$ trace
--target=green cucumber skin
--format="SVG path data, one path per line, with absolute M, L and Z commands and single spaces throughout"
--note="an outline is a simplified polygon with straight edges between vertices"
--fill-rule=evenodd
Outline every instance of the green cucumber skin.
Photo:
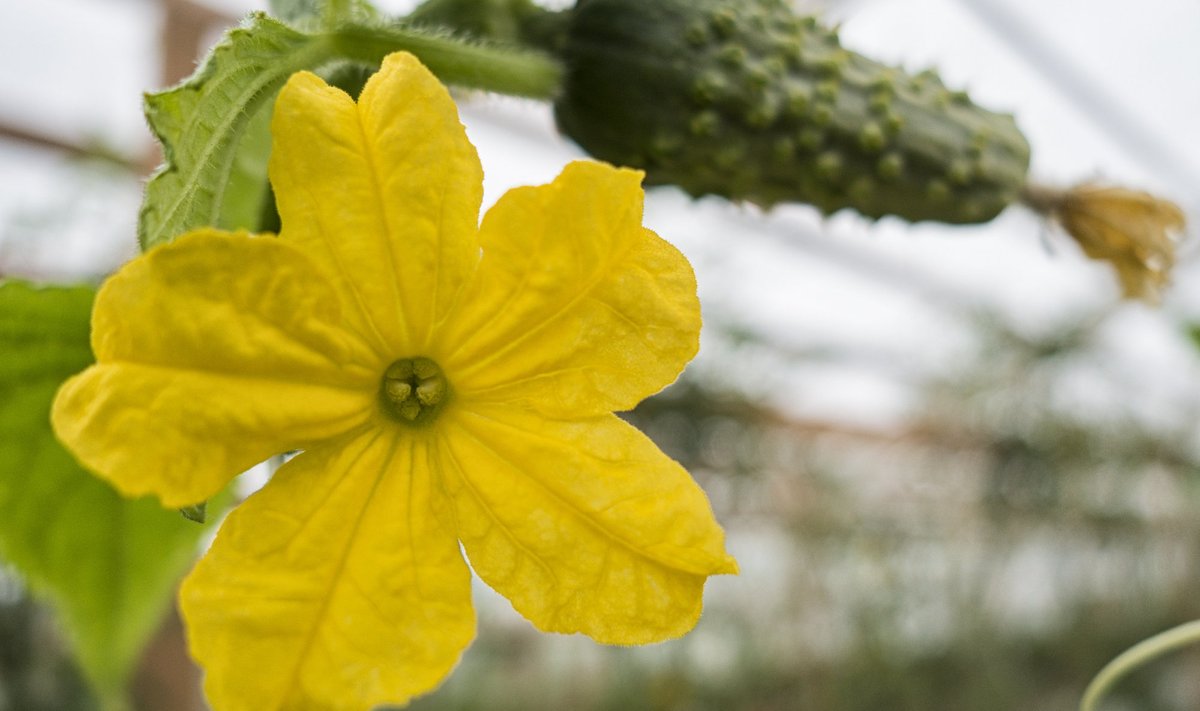
M 564 90 L 554 107 L 559 128 L 597 158 L 646 170 L 648 184 L 677 184 L 693 196 L 714 194 L 767 207 L 786 202 L 807 202 L 828 214 L 847 207 L 873 218 L 892 214 L 911 221 L 986 222 L 1017 199 L 1026 180 L 1030 148 L 1011 117 L 978 108 L 961 92 L 950 92 L 933 72 L 910 75 L 841 48 L 836 33 L 792 12 L 782 0 L 580 0 L 569 17 L 562 53 L 568 67 Z

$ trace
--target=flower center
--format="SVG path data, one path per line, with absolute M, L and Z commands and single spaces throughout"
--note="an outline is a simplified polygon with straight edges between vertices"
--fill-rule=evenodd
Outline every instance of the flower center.
M 380 399 L 384 412 L 392 418 L 403 423 L 418 426 L 430 423 L 451 396 L 449 385 L 441 369 L 434 361 L 424 357 L 398 359 L 388 367 L 381 380 Z

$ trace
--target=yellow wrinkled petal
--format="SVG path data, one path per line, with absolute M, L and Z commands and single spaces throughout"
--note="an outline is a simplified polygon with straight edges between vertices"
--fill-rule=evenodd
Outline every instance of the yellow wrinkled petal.
M 293 75 L 276 100 L 272 129 L 274 138 L 270 174 L 282 221 L 282 238 L 297 244 L 336 272 L 336 283 L 355 306 L 349 315 L 356 326 L 371 333 L 376 347 L 395 356 L 423 354 L 433 325 L 448 311 L 478 258 L 477 226 L 483 176 L 475 149 L 468 141 L 448 91 L 410 54 L 390 54 L 364 87 L 358 103 L 309 72 Z
M 1181 209 L 1173 203 L 1145 192 L 1113 187 L 1085 184 L 1064 192 L 1055 213 L 1064 228 L 1078 243 L 1089 258 L 1109 262 L 1117 272 L 1125 299 L 1140 299 L 1156 305 L 1169 282 L 1175 262 L 1175 242 L 1185 226 L 1185 216 Z
M 575 162 L 549 185 L 511 190 L 486 214 L 480 231 L 484 254 L 476 275 L 465 291 L 462 306 L 439 335 L 447 351 L 443 365 L 463 398 L 509 403 L 557 417 L 577 417 L 628 409 L 674 380 L 697 351 L 701 317 L 691 265 L 675 248 L 641 226 L 642 206 L 641 174 L 593 162 Z
M 451 669 L 475 633 L 469 575 L 453 533 L 434 515 L 443 494 L 435 485 L 424 443 L 386 429 L 370 429 L 302 454 L 281 468 L 264 488 L 236 509 L 222 526 L 212 548 L 185 582 L 180 596 L 192 654 L 206 671 L 205 690 L 214 711 L 362 711 L 384 703 L 400 704 L 435 687 Z
M 184 236 L 131 261 L 104 284 L 94 306 L 92 344 L 98 363 L 64 384 L 55 400 L 52 419 L 56 433 L 81 462 L 130 496 L 157 494 L 166 506 L 181 507 L 211 497 L 237 474 L 269 456 L 344 432 L 360 424 L 373 410 L 378 366 L 366 346 L 343 330 L 338 296 L 313 264 L 296 249 L 273 238 L 204 230 Z
M 736 563 L 724 550 L 724 534 L 714 519 L 706 497 L 687 473 L 637 430 L 613 415 L 562 423 L 504 407 L 448 413 L 435 456 L 455 506 L 459 537 L 477 574 L 540 629 L 557 632 L 582 632 L 604 643 L 641 644 L 676 637 L 691 629 L 700 615 L 703 585 L 708 575 L 736 572 Z

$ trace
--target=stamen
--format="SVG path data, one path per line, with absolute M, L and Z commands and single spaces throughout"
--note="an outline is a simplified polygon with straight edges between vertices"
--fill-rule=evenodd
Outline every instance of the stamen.
M 393 419 L 409 425 L 422 426 L 431 422 L 449 399 L 450 395 L 449 385 L 440 367 L 431 359 L 424 357 L 399 359 L 388 367 L 381 380 L 380 400 L 383 411 Z

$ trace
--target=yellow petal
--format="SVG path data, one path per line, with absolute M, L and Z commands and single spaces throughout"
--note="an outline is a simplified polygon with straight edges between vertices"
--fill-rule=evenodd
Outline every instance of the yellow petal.
M 700 317 L 694 275 L 686 259 L 675 248 L 641 226 L 642 206 L 641 173 L 592 162 L 575 162 L 550 185 L 511 190 L 487 214 L 480 229 L 484 255 L 474 279 L 467 287 L 460 309 L 437 335 L 448 353 L 434 353 L 463 398 L 516 404 L 555 417 L 578 417 L 628 409 L 674 380 L 697 351 Z
M 204 230 L 184 236 L 129 262 L 101 288 L 93 311 L 92 344 L 98 363 L 64 384 L 55 401 L 52 418 L 56 433 L 81 462 L 131 497 L 154 493 L 169 507 L 191 504 L 214 495 L 234 476 L 265 458 L 354 428 L 375 410 L 375 394 L 383 367 L 361 341 L 343 328 L 337 294 L 309 259 L 293 247 L 271 237 L 255 237 Z
M 277 98 L 272 126 L 274 142 L 269 171 L 282 221 L 282 235 L 337 271 L 337 284 L 357 306 L 349 315 L 357 326 L 371 331 L 377 347 L 391 351 L 394 357 L 422 355 L 432 325 L 447 311 L 478 258 L 477 226 L 483 176 L 476 152 L 469 142 L 447 90 L 410 54 L 390 54 L 363 90 L 357 106 L 347 94 L 304 71 L 293 76 Z
M 540 629 L 557 632 L 582 632 L 601 642 L 625 644 L 647 643 L 679 636 L 691 629 L 700 615 L 703 586 L 707 575 L 736 572 L 736 562 L 724 552 L 723 533 L 713 517 L 705 495 L 685 471 L 634 428 L 612 415 L 572 422 L 548 421 L 535 415 L 502 408 L 471 410 L 461 408 L 447 413 L 435 456 L 455 506 L 459 534 L 475 572 Z
M 452 668 L 475 633 L 468 572 L 452 530 L 440 523 L 434 509 L 445 495 L 434 484 L 424 443 L 381 429 L 372 428 L 300 455 L 280 469 L 265 487 L 233 511 L 220 530 L 212 548 L 185 582 L 180 596 L 192 654 L 206 671 L 205 691 L 214 711 L 363 711 L 381 703 L 401 703 L 436 686 Z
M 1055 213 L 1065 229 L 1079 244 L 1089 258 L 1109 262 L 1117 272 L 1125 299 L 1140 299 L 1152 304 L 1160 303 L 1162 291 L 1167 287 L 1175 260 L 1175 242 L 1185 226 L 1185 216 L 1181 209 L 1172 202 L 1147 193 L 1123 188 L 1084 184 L 1065 192 Z

